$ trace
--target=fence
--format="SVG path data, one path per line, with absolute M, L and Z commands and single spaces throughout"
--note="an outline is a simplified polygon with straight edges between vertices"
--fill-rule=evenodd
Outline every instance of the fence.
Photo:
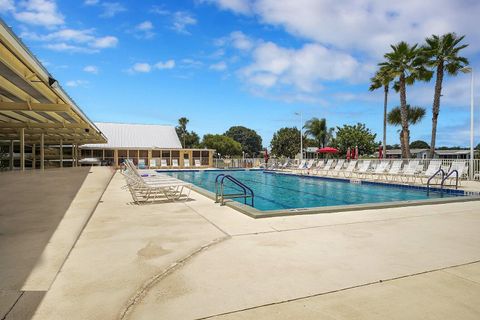
M 264 167 L 265 162 L 263 158 L 249 158 L 247 159 L 214 159 L 214 167 L 221 169 L 248 168 L 253 168 Z M 467 166 L 467 170 L 464 175 L 463 178 L 470 180 L 480 180 L 480 159 L 475 159 L 472 161 L 473 165 L 470 165 L 470 160 L 466 159 L 439 159 L 435 158 L 433 160 L 442 162 L 442 167 L 444 170 L 449 168 L 453 161 L 465 161 Z M 400 160 L 404 162 L 404 164 L 411 160 L 415 160 L 419 161 L 424 171 L 428 168 L 429 164 L 432 159 L 369 159 L 359 159 L 360 162 L 364 160 L 370 160 L 374 169 L 381 161 L 391 161 Z M 288 159 L 285 158 L 281 159 L 270 159 L 268 162 L 268 167 L 276 167 L 284 164 L 287 160 L 291 166 L 298 166 L 300 162 L 299 159 Z M 325 162 L 329 159 L 318 159 L 317 161 L 323 161 Z

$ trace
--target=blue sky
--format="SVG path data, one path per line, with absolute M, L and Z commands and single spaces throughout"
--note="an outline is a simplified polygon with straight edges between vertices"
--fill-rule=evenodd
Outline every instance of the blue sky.
M 274 132 L 283 126 L 298 126 L 301 119 L 293 113 L 302 111 L 305 120 L 312 117 L 326 118 L 330 127 L 363 122 L 377 134 L 381 141 L 383 100 L 381 91 L 373 93 L 368 91 L 369 79 L 391 44 L 404 40 L 415 43 L 434 33 L 456 32 L 466 36 L 465 42 L 471 45 L 463 52 L 475 70 L 479 70 L 480 30 L 475 23 L 480 14 L 480 2 L 468 0 L 385 1 L 353 0 L 342 1 L 314 0 L 281 1 L 277 0 L 108 1 L 98 0 L 59 1 L 49 0 L 0 0 L 0 15 L 24 41 L 92 120 L 101 121 L 166 124 L 175 125 L 178 118 L 184 116 L 190 119 L 189 128 L 200 134 L 225 132 L 231 125 L 243 125 L 258 131 L 267 146 Z M 469 106 L 470 76 L 462 74 L 445 80 L 438 135 L 439 145 L 469 145 Z M 421 124 L 411 128 L 411 140 L 422 139 L 430 141 L 433 82 L 408 88 L 408 103 L 428 108 L 427 116 Z M 388 127 L 387 143 L 398 143 L 397 128 Z M 479 79 L 475 87 L 476 111 L 480 116 Z M 391 93 L 389 108 L 398 105 L 398 94 Z M 475 145 L 479 142 L 480 121 L 478 116 L 475 122 L 476 136 Z

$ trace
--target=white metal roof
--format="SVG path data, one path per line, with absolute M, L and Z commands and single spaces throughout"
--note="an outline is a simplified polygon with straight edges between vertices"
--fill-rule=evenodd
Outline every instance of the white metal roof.
M 129 124 L 119 123 L 108 123 L 96 122 L 95 124 L 107 138 L 108 142 L 104 144 L 91 144 L 83 145 L 84 148 L 129 148 L 136 149 L 140 148 L 149 149 L 153 148 L 176 149 L 181 149 L 182 147 L 179 139 L 174 127 L 166 125 Z

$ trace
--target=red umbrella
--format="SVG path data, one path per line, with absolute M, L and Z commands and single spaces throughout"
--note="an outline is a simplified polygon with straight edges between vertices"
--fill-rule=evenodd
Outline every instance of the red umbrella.
M 346 157 L 347 161 L 349 161 L 351 156 L 351 151 L 349 146 L 347 149 Z
M 317 153 L 338 153 L 339 151 L 338 149 L 330 147 L 323 147 L 325 148 L 321 148 L 317 150 Z
M 382 159 L 383 157 L 383 148 L 381 144 L 379 147 L 379 159 Z
M 358 159 L 359 153 L 358 146 L 356 146 L 355 149 L 355 159 Z

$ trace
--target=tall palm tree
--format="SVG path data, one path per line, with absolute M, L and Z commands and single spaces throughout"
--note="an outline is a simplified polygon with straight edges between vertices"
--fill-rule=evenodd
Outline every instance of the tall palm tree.
M 420 122 L 424 117 L 426 113 L 426 109 L 421 107 L 412 107 L 407 104 L 407 120 L 410 125 L 414 125 Z M 391 110 L 388 114 L 388 123 L 395 126 L 402 126 L 402 130 L 400 130 L 400 138 L 403 134 L 403 130 L 401 114 L 401 107 L 397 106 Z
M 369 88 L 370 92 L 383 87 L 384 93 L 384 103 L 383 126 L 383 154 L 386 155 L 386 140 L 387 118 L 387 108 L 388 102 L 389 84 L 393 81 L 393 77 L 388 71 L 388 69 L 384 68 L 380 68 L 371 79 L 371 84 Z
M 409 125 L 407 117 L 407 105 L 406 86 L 411 85 L 417 80 L 429 80 L 433 74 L 424 67 L 423 60 L 419 50 L 417 44 L 411 46 L 407 43 L 402 41 L 395 45 L 391 45 L 392 51 L 384 55 L 387 61 L 380 63 L 379 66 L 384 68 L 393 76 L 396 81 L 394 87 L 400 94 L 400 110 L 402 131 L 401 129 L 402 136 L 400 140 L 402 149 L 402 157 L 407 159 L 410 155 L 409 140 Z
M 305 134 L 313 137 L 317 146 L 321 147 L 325 147 L 331 139 L 333 135 L 333 128 L 327 128 L 326 118 L 319 119 L 315 117 L 306 122 L 304 126 L 305 130 Z
M 187 133 L 187 129 L 186 127 L 189 121 L 189 119 L 185 117 L 182 117 L 178 119 L 178 126 L 176 127 L 177 135 L 179 135 L 182 140 L 183 144 L 183 148 L 185 148 L 185 141 Z
M 453 76 L 457 75 L 460 70 L 464 71 L 468 63 L 467 58 L 459 56 L 459 51 L 467 47 L 468 44 L 459 45 L 465 36 L 458 36 L 454 33 L 448 33 L 441 36 L 436 35 L 426 38 L 426 44 L 421 48 L 426 58 L 425 64 L 436 71 L 436 79 L 434 96 L 432 108 L 432 131 L 430 149 L 430 157 L 433 157 L 435 149 L 437 125 L 440 108 L 440 101 L 442 90 L 442 84 L 445 71 L 449 75 Z

